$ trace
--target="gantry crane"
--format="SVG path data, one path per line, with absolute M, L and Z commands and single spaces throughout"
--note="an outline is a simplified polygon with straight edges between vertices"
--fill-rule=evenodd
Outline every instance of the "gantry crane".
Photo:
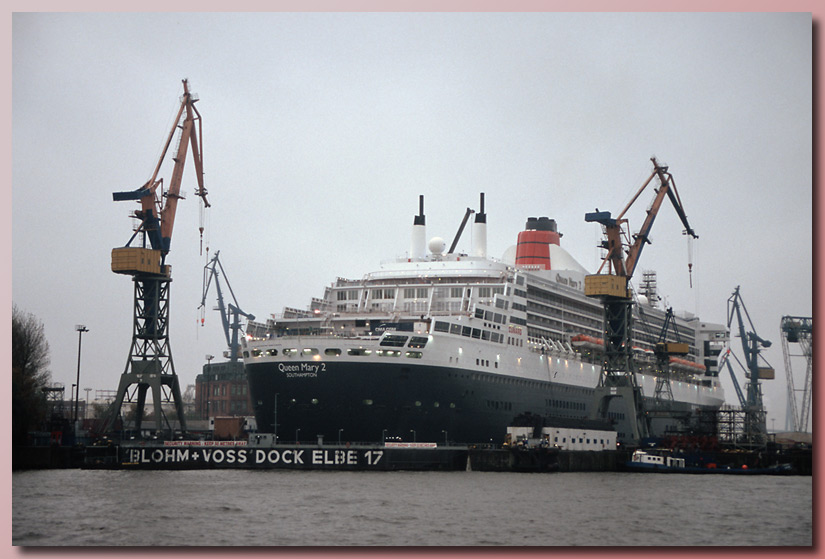
M 162 404 L 173 399 L 181 431 L 186 431 L 186 426 L 178 377 L 175 372 L 169 342 L 168 326 L 169 318 L 169 286 L 172 280 L 170 267 L 165 262 L 169 252 L 178 200 L 183 198 L 180 190 L 187 153 L 191 146 L 198 186 L 196 192 L 204 208 L 208 208 L 207 192 L 204 186 L 201 147 L 201 117 L 194 105 L 198 98 L 189 91 L 188 81 L 184 79 L 180 107 L 157 164 L 149 180 L 135 191 L 113 193 L 113 201 L 139 201 L 141 207 L 131 215 L 138 221 L 133 234 L 126 245 L 112 250 L 112 272 L 131 275 L 134 283 L 133 328 L 132 344 L 125 369 L 121 377 L 116 397 L 105 424 L 104 431 L 111 430 L 120 414 L 122 403 L 136 401 L 135 430 L 140 434 L 147 391 L 151 388 L 157 435 L 174 428 L 163 413 Z M 174 167 L 168 187 L 164 190 L 163 179 L 157 177 L 177 129 L 179 134 L 174 157 Z M 138 238 L 139 246 L 131 245 Z
M 242 316 L 250 320 L 254 320 L 255 316 L 241 310 L 219 258 L 220 251 L 216 251 L 215 255 L 204 268 L 203 296 L 200 307 L 203 311 L 205 307 L 208 291 L 213 279 L 217 293 L 218 305 L 216 309 L 220 312 L 222 324 L 229 350 L 229 358 L 231 363 L 237 363 L 240 352 L 240 345 L 238 341 L 238 335 L 241 328 L 240 317 Z M 225 304 L 219 280 L 218 269 L 223 277 L 234 303 Z M 203 314 L 200 322 L 203 324 Z
M 698 237 L 688 222 L 672 176 L 668 171 L 668 167 L 660 165 L 655 158 L 650 158 L 655 169 L 615 220 L 608 211 L 597 211 L 585 214 L 585 221 L 600 223 L 603 227 L 605 238 L 601 246 L 607 251 L 602 263 L 596 274 L 585 277 L 585 296 L 601 299 L 604 307 L 604 362 L 596 392 L 597 404 L 594 408 L 594 415 L 600 419 L 606 418 L 609 404 L 613 398 L 622 398 L 627 402 L 629 413 L 636 418 L 629 438 L 638 441 L 649 435 L 649 425 L 640 387 L 636 378 L 636 367 L 632 352 L 633 302 L 629 285 L 645 244 L 651 242 L 649 236 L 655 219 L 665 198 L 669 198 L 685 228 L 684 233 L 694 238 Z M 631 235 L 625 215 L 654 177 L 658 177 L 659 185 L 644 222 L 638 233 Z
M 798 432 L 808 432 L 809 422 L 811 411 L 812 383 L 813 317 L 782 316 L 780 327 L 782 340 L 787 386 L 786 428 Z M 797 357 L 802 357 L 805 361 L 805 375 L 803 388 L 800 390 L 795 387 L 793 364 Z M 792 353 L 791 344 L 798 344 L 801 353 Z M 802 400 L 801 405 L 797 405 L 797 393 L 802 391 Z

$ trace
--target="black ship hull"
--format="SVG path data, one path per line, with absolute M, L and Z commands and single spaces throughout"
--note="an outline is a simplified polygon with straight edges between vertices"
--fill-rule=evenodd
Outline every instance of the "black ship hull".
M 279 441 L 315 441 L 319 435 L 327 442 L 372 442 L 390 440 L 449 443 L 502 443 L 508 426 L 534 422 L 540 426 L 546 418 L 589 419 L 594 401 L 594 388 L 517 378 L 505 375 L 470 371 L 458 368 L 385 363 L 289 361 L 245 364 L 251 397 L 259 432 L 276 432 Z M 631 432 L 628 413 L 616 400 L 607 413 L 621 440 L 624 434 Z M 676 426 L 671 421 L 654 425 L 654 431 L 661 433 Z M 689 414 L 691 405 L 675 403 L 676 409 Z

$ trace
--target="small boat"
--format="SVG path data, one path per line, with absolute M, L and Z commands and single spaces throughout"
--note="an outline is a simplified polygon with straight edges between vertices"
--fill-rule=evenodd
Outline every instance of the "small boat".
M 721 466 L 715 463 L 708 463 L 702 466 L 695 466 L 687 465 L 684 457 L 651 451 L 637 450 L 632 454 L 631 460 L 625 463 L 625 470 L 634 472 L 655 473 L 715 474 L 738 475 L 788 475 L 796 473 L 790 464 L 777 464 L 769 467 L 757 468 L 752 468 L 744 464 L 740 466 L 725 465 Z

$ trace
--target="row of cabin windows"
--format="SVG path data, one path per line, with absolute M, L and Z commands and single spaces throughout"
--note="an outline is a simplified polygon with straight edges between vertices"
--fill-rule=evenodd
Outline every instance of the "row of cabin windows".
M 486 404 L 488 408 L 495 409 L 501 409 L 505 411 L 512 411 L 512 404 L 513 403 L 509 402 L 486 400 Z
M 424 348 L 428 341 L 428 337 L 422 336 L 414 336 L 410 337 L 404 335 L 386 334 L 380 343 L 381 346 L 398 347 L 404 347 L 406 345 L 411 348 Z M 409 338 L 409 343 L 406 342 Z
M 411 288 L 403 288 L 402 293 L 404 299 L 427 299 L 429 296 L 429 288 L 425 287 Z M 376 288 L 368 290 L 372 299 L 394 299 L 396 295 L 396 288 Z M 505 291 L 503 287 L 491 287 L 476 287 L 476 293 L 479 298 L 489 298 L 496 294 L 501 294 Z M 358 300 L 360 294 L 359 290 L 338 290 L 336 297 L 338 301 L 351 300 Z M 451 287 L 449 293 L 449 298 L 463 298 L 465 293 L 465 287 Z M 471 290 L 467 289 L 466 291 L 468 298 L 471 294 Z
M 362 404 L 366 406 L 371 406 L 376 405 L 376 402 L 372 399 L 362 399 Z M 417 400 L 412 403 L 413 406 L 417 407 L 424 407 L 424 402 Z M 307 401 L 313 405 L 318 405 L 320 402 L 318 398 L 313 398 Z M 442 406 L 439 401 L 435 401 L 431 403 L 433 408 L 438 408 Z M 293 398 L 288 402 L 291 404 L 301 404 L 297 399 Z M 456 404 L 452 402 L 447 405 L 450 409 L 456 409 Z M 412 407 L 408 405 L 404 407 Z
M 546 388 L 548 384 L 546 381 L 538 381 L 503 375 L 498 374 L 476 373 L 470 373 L 468 378 L 500 384 L 516 385 L 538 389 Z
M 402 355 L 402 350 L 390 350 L 380 349 L 374 351 L 370 349 L 360 348 L 349 348 L 346 355 L 355 356 L 369 356 L 374 353 L 379 356 L 394 357 L 398 357 Z M 320 351 L 316 348 L 306 348 L 300 351 L 295 348 L 287 348 L 282 350 L 283 356 L 291 356 L 298 355 L 315 357 L 320 355 Z M 259 357 L 265 353 L 268 356 L 278 356 L 278 349 L 272 349 L 264 351 L 258 349 L 252 349 L 251 354 L 254 357 Z M 333 357 L 342 355 L 342 350 L 339 348 L 325 348 L 324 355 Z M 411 358 L 423 358 L 423 353 L 419 351 L 405 351 L 404 356 Z M 249 357 L 251 353 L 244 350 L 244 357 Z M 419 347 L 410 345 L 410 347 Z
M 437 320 L 434 326 L 434 331 L 448 333 L 496 343 L 504 343 L 505 336 L 497 332 L 492 332 L 488 330 L 479 328 L 474 328 L 467 326 L 463 326 L 459 324 L 452 324 Z
M 545 405 L 549 407 L 561 408 L 562 409 L 578 411 L 585 411 L 586 407 L 584 403 L 571 401 L 550 399 L 545 399 Z
M 501 325 L 506 324 L 508 319 L 507 315 L 503 315 L 503 314 L 477 307 L 474 314 L 475 318 L 483 319 L 483 320 Z
M 586 444 L 591 444 L 591 438 L 578 437 L 578 443 L 584 443 L 586 440 Z M 603 439 L 598 439 L 598 445 L 599 444 L 603 445 L 609 444 L 610 440 L 606 441 Z M 571 437 L 570 443 L 575 445 L 576 441 L 576 437 Z M 561 441 L 564 445 L 567 441 L 567 437 L 562 437 Z M 554 443 L 559 443 L 559 438 L 557 435 L 554 439 Z M 592 443 L 597 444 L 597 439 L 594 438 Z
M 359 296 L 359 291 L 355 290 L 342 290 L 337 292 L 337 301 L 352 300 L 358 300 Z

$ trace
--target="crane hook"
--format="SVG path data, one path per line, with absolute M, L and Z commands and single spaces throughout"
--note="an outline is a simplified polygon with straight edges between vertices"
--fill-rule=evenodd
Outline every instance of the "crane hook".
M 688 235 L 688 261 L 689 279 L 690 287 L 692 290 L 692 276 L 693 258 L 692 241 L 692 237 Z

